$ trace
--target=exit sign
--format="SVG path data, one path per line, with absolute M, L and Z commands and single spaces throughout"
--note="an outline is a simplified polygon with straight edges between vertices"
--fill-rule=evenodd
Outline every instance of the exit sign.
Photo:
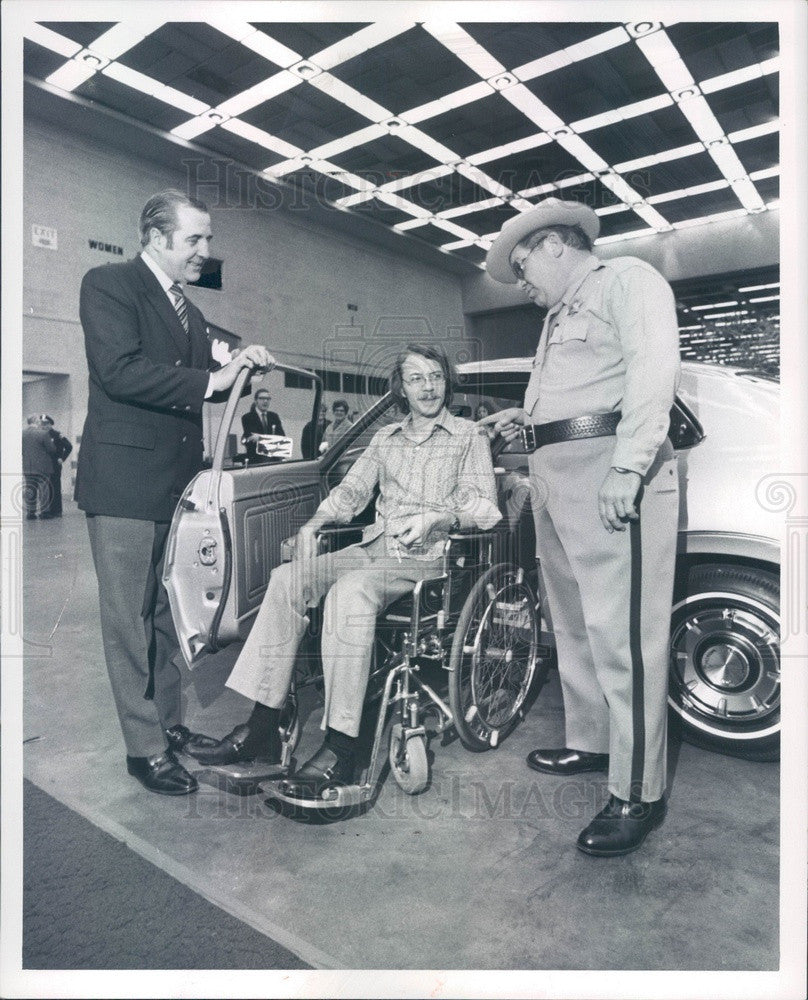
M 58 249 L 58 236 L 56 228 L 33 224 L 32 227 L 32 242 L 33 246 L 56 250 Z

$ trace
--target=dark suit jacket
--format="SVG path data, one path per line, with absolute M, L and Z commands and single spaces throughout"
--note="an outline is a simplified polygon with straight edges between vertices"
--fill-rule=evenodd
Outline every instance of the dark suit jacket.
M 22 434 L 22 448 L 23 470 L 24 474 L 46 476 L 52 474 L 56 449 L 48 430 L 34 425 L 25 425 Z
M 242 428 L 244 438 L 251 434 L 261 434 L 265 433 L 281 435 L 285 434 L 282 423 L 278 414 L 271 410 L 267 411 L 267 430 L 264 429 L 257 411 L 254 406 L 241 417 Z M 251 442 L 244 442 L 249 459 L 254 459 L 258 457 L 255 444 Z
M 189 334 L 184 329 L 167 295 L 139 256 L 131 261 L 94 268 L 84 276 L 80 296 L 80 311 L 89 370 L 88 410 L 79 453 L 75 498 L 80 508 L 88 513 L 160 521 L 170 520 L 183 489 L 202 466 L 203 450 L 201 411 L 212 361 L 203 314 L 188 300 Z
M 53 460 L 53 470 L 54 474 L 61 474 L 61 463 L 72 453 L 72 443 L 53 427 L 48 432 L 55 449 Z
M 310 421 L 305 425 L 302 433 L 301 444 L 302 455 L 304 459 L 313 459 L 318 457 L 320 444 L 321 444 L 324 432 L 331 422 L 327 420 L 321 424 L 316 421 Z

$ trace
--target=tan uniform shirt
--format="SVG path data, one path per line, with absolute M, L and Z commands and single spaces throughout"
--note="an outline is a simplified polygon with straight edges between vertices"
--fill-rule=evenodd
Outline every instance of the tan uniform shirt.
M 669 284 L 652 266 L 632 256 L 603 260 L 591 255 L 589 268 L 568 287 L 561 301 L 547 312 L 523 406 L 532 423 L 538 424 L 586 415 L 622 411 L 622 417 L 617 429 L 612 465 L 645 474 L 667 434 L 669 416 L 680 374 L 678 325 L 673 294 Z

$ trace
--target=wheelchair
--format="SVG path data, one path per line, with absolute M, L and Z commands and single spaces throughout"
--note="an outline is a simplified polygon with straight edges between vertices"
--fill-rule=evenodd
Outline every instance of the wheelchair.
M 430 736 L 455 731 L 462 744 L 473 753 L 496 748 L 522 719 L 529 693 L 549 663 L 552 649 L 541 643 L 539 601 L 522 568 L 507 560 L 495 559 L 508 539 L 496 531 L 460 531 L 450 534 L 444 546 L 441 574 L 415 584 L 412 594 L 396 600 L 378 617 L 365 711 L 378 701 L 369 761 L 356 784 L 327 787 L 318 800 L 304 800 L 283 794 L 281 780 L 260 783 L 261 792 L 298 810 L 340 809 L 370 802 L 381 784 L 385 755 L 395 781 L 404 792 L 414 796 L 429 787 L 430 769 L 427 747 Z M 293 684 L 281 728 L 285 760 L 289 761 L 300 731 L 296 716 L 297 691 Z M 325 528 L 319 533 L 319 552 L 328 552 L 355 540 L 356 526 Z M 423 673 L 445 675 L 446 692 L 436 690 Z M 291 558 L 290 540 L 284 546 L 284 558 Z

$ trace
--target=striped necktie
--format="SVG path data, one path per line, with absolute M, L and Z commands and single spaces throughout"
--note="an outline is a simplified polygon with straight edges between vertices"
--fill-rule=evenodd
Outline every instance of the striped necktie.
M 181 287 L 177 282 L 170 286 L 169 291 L 173 297 L 175 310 L 186 332 L 189 333 L 189 326 L 186 300 Z

